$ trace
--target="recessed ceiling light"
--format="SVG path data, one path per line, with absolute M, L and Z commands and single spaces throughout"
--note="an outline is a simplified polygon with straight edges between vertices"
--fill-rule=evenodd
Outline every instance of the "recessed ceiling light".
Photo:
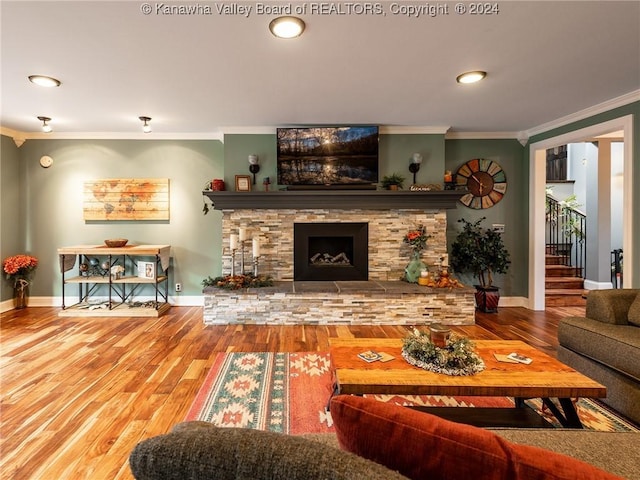
M 40 75 L 30 75 L 28 78 L 31 82 L 40 86 L 49 87 L 57 87 L 61 85 L 61 81 L 58 80 L 52 77 Z
M 303 32 L 305 28 L 305 24 L 303 20 L 297 17 L 289 16 L 285 16 L 276 18 L 270 22 L 269 27 L 270 30 L 273 35 L 280 38 L 294 38 L 300 36 Z
M 466 72 L 458 76 L 455 80 L 459 83 L 466 84 L 475 83 L 485 78 L 487 73 L 483 71 L 473 71 L 469 72 Z

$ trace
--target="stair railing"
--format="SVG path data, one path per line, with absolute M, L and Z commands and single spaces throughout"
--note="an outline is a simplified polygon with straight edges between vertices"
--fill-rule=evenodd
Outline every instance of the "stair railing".
M 614 289 L 623 288 L 623 249 L 614 249 L 611 253 L 612 260 L 611 265 L 611 281 Z
M 586 264 L 586 215 L 570 205 L 565 201 L 561 201 L 547 193 L 546 198 L 546 235 L 547 253 L 561 256 L 564 265 L 574 267 L 576 271 L 576 276 L 585 278 Z

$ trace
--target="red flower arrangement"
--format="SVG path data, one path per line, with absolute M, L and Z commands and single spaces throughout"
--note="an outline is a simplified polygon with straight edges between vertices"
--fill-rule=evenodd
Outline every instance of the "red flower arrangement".
M 426 229 L 423 225 L 419 225 L 416 229 L 408 232 L 404 237 L 403 242 L 408 244 L 414 251 L 420 252 L 426 248 L 426 243 L 430 236 L 426 234 Z
M 8 280 L 14 280 L 14 287 L 21 287 L 23 288 L 30 283 L 31 278 L 38 264 L 38 259 L 29 255 L 21 254 L 5 258 L 3 262 L 3 270 Z

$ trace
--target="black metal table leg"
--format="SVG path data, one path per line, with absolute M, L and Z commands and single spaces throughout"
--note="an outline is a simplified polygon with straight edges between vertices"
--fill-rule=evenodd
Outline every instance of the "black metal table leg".
M 329 398 L 325 409 L 327 412 L 330 411 L 330 405 L 332 398 L 340 393 L 340 391 L 339 386 L 337 381 L 334 381 L 332 391 Z
M 583 427 L 571 398 L 558 398 L 562 411 L 550 398 L 543 398 L 542 400 L 544 405 L 550 410 L 563 427 L 570 428 L 582 429 Z

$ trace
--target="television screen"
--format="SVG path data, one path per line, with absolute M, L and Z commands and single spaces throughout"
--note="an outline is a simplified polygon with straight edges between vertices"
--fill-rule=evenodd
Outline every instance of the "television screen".
M 347 126 L 344 127 L 277 128 L 277 162 L 278 184 L 283 185 L 369 185 L 378 182 L 378 126 Z

